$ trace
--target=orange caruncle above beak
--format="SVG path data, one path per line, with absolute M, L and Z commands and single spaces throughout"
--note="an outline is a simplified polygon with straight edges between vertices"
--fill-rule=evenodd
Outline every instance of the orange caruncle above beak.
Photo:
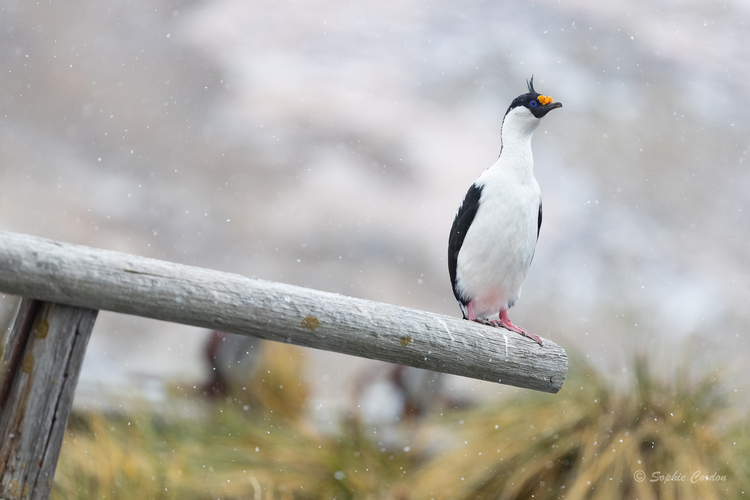
M 539 95 L 541 96 L 538 96 L 537 101 L 542 105 L 546 105 L 554 101 L 553 100 L 551 97 L 543 95 Z

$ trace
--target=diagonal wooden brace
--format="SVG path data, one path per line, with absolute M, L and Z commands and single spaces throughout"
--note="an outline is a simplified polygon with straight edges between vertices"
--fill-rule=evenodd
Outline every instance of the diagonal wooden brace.
M 17 314 L 0 362 L 0 449 L 0 498 L 6 500 L 25 499 L 48 499 L 85 351 L 98 311 L 90 309 L 24 298 Z

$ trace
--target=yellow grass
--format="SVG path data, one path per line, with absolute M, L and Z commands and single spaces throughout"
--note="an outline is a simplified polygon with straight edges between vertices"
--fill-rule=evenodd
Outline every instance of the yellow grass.
M 506 499 L 527 498 L 615 499 L 619 498 L 660 499 L 699 499 L 741 498 L 748 493 L 748 464 L 738 440 L 746 446 L 747 434 L 740 431 L 726 432 L 732 420 L 720 383 L 712 376 L 693 379 L 685 369 L 662 381 L 650 372 L 647 360 L 638 358 L 631 372 L 635 381 L 629 387 L 616 389 L 592 369 L 573 369 L 561 392 L 554 396 L 528 393 L 500 404 L 488 411 L 473 410 L 452 416 L 461 423 L 448 450 L 426 463 L 418 472 L 412 485 L 416 498 Z M 715 473 L 727 480 L 701 481 L 700 477 Z M 574 359 L 571 364 L 580 368 L 584 363 Z
M 571 360 L 572 371 L 559 395 L 546 395 L 524 391 L 496 403 L 495 407 L 435 415 L 417 423 L 414 431 L 422 437 L 409 453 L 385 450 L 371 440 L 356 419 L 350 419 L 333 435 L 319 433 L 305 417 L 307 388 L 302 381 L 303 359 L 298 349 L 272 344 L 255 382 L 232 395 L 228 401 L 200 406 L 201 397 L 175 391 L 174 398 L 187 398 L 199 408 L 198 417 L 169 418 L 144 411 L 132 416 L 77 413 L 72 417 L 59 462 L 52 498 L 171 499 L 513 499 L 517 498 L 630 499 L 744 498 L 748 491 L 748 439 L 744 421 L 731 413 L 718 376 L 693 377 L 685 370 L 663 379 L 649 372 L 647 361 L 640 359 L 634 363 L 631 385 L 617 387 L 579 360 Z M 726 476 L 726 480 L 690 482 L 694 472 Z M 686 480 L 668 481 L 666 476 L 676 472 Z M 644 481 L 636 481 L 638 470 L 645 475 Z
M 352 420 L 335 436 L 320 434 L 304 418 L 303 408 L 308 390 L 301 381 L 302 359 L 297 348 L 269 343 L 260 375 L 246 390 L 239 390 L 226 401 L 207 404 L 206 414 L 196 419 L 170 419 L 145 412 L 130 416 L 110 416 L 94 413 L 75 413 L 71 419 L 57 469 L 52 498 L 169 499 L 201 499 L 384 498 L 391 485 L 398 481 L 407 462 L 403 457 L 384 452 L 364 436 L 357 421 Z

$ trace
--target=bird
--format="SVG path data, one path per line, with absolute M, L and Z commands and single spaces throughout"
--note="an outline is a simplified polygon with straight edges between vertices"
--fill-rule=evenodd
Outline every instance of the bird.
M 508 309 L 514 306 L 520 298 L 522 285 L 534 256 L 542 221 L 542 200 L 540 188 L 534 176 L 531 137 L 549 111 L 562 107 L 561 103 L 534 91 L 533 76 L 527 82 L 528 93 L 520 95 L 513 100 L 504 116 L 501 128 L 501 152 L 495 163 L 482 173 L 470 187 L 457 211 L 449 236 L 448 265 L 453 291 L 461 309 L 464 319 L 495 327 L 501 327 L 531 339 L 543 347 L 542 340 L 536 335 L 513 324 L 508 315 Z M 497 320 L 488 319 L 494 315 L 499 315 Z

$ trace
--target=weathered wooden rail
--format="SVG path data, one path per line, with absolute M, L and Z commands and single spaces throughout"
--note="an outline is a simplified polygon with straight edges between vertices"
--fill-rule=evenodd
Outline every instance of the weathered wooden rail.
M 126 254 L 0 231 L 0 292 L 24 297 L 0 366 L 0 498 L 47 498 L 85 348 L 98 310 L 107 310 L 326 350 L 553 393 L 559 392 L 567 372 L 567 355 L 561 347 L 545 338 L 543 347 L 519 335 L 451 317 L 304 288 Z

